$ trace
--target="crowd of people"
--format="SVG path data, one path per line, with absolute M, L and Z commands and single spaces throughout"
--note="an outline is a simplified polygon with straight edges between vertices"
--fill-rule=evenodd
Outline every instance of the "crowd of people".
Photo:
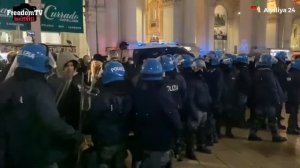
M 166 54 L 156 58 L 146 58 L 141 66 L 132 58 L 109 57 L 96 54 L 91 58 L 87 55 L 78 60 L 72 53 L 64 52 L 57 54 L 49 52 L 48 47 L 43 44 L 26 44 L 18 53 L 12 52 L 8 54 L 8 61 L 0 73 L 0 146 L 0 167 L 7 168 L 73 168 L 77 167 L 124 168 L 126 158 L 131 154 L 133 168 L 171 168 L 174 156 L 180 162 L 184 157 L 194 160 L 198 160 L 194 152 L 212 153 L 212 146 L 225 136 L 229 138 L 235 138 L 233 127 L 249 128 L 248 141 L 263 141 L 256 133 L 259 129 L 268 128 L 271 132 L 273 142 L 283 142 L 288 140 L 279 134 L 279 129 L 287 129 L 287 134 L 300 135 L 300 129 L 298 125 L 298 115 L 300 100 L 300 55 L 289 62 L 286 53 L 280 52 L 274 57 L 268 54 L 262 54 L 253 58 L 246 54 L 233 55 L 224 53 L 220 51 L 211 51 L 206 55 L 195 57 L 191 54 L 175 55 Z M 283 107 L 289 115 L 287 128 L 281 123 Z M 250 116 L 247 121 L 246 109 L 250 109 Z M 222 133 L 222 127 L 225 127 L 225 134 Z M 92 94 L 93 89 L 98 92 Z

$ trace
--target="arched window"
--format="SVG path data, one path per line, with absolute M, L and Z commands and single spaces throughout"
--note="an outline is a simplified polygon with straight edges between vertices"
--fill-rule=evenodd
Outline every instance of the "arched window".
M 214 33 L 214 48 L 216 49 L 227 50 L 227 25 L 228 27 L 227 18 L 227 12 L 225 8 L 221 5 L 217 5 L 215 9 L 215 16 Z

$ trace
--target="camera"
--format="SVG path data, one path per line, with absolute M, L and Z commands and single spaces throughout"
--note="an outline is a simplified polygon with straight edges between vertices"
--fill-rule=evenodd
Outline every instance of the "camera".
M 33 36 L 35 36 L 35 32 L 27 32 L 27 36 L 35 37 Z

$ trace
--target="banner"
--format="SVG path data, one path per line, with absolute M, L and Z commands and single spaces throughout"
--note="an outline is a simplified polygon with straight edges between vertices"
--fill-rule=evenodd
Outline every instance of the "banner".
M 11 30 L 16 30 L 16 26 L 19 25 L 21 30 L 30 30 L 31 28 L 31 24 L 28 22 L 14 22 L 13 17 L 13 15 L 8 15 L 8 12 L 9 10 L 12 11 L 14 6 L 17 6 L 23 3 L 25 3 L 25 0 L 0 0 L 0 29 Z
M 42 0 L 42 1 L 45 5 L 41 19 L 41 30 L 43 31 L 58 32 L 70 32 L 83 33 L 83 5 L 82 0 Z

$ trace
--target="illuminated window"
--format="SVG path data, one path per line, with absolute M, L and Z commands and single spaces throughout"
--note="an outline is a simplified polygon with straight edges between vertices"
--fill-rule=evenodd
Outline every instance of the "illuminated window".
M 276 0 L 268 0 L 267 3 L 267 8 L 270 10 L 275 10 L 277 7 Z

